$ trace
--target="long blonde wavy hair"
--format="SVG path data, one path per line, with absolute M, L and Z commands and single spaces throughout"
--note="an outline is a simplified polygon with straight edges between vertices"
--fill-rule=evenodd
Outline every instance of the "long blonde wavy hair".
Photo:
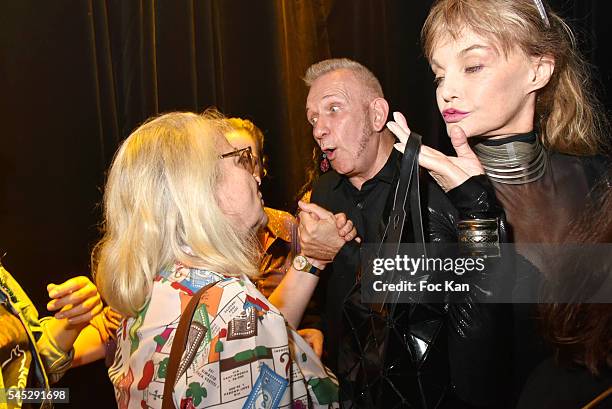
M 608 148 L 603 135 L 607 130 L 607 123 L 599 103 L 593 93 L 589 67 L 579 53 L 574 34 L 568 25 L 556 14 L 546 6 L 546 12 L 549 22 L 548 26 L 540 14 L 533 0 L 439 0 L 432 7 L 421 32 L 421 38 L 425 54 L 430 62 L 437 43 L 447 35 L 456 40 L 464 29 L 468 29 L 481 36 L 493 40 L 506 53 L 516 45 L 528 56 L 552 56 L 555 60 L 555 68 L 549 83 L 538 92 L 534 122 L 546 147 L 563 153 L 581 155 L 600 153 Z
M 92 253 L 92 266 L 98 288 L 108 304 L 126 316 L 134 316 L 144 307 L 150 296 L 154 278 L 159 272 L 177 262 L 229 275 L 244 273 L 249 276 L 257 275 L 258 248 L 254 234 L 232 224 L 219 207 L 216 197 L 216 187 L 223 176 L 219 170 L 218 140 L 223 137 L 227 124 L 221 119 L 207 114 L 201 115 L 175 112 L 163 115 L 147 122 L 134 131 L 123 143 L 116 154 L 109 173 L 104 194 L 104 210 L 103 237 Z

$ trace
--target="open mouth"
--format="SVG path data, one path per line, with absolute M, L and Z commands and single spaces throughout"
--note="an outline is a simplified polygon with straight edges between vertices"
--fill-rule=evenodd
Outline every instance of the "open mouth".
M 336 148 L 327 148 L 323 150 L 323 151 L 328 159 L 331 160 L 333 160 L 334 156 L 334 151 L 335 153 Z

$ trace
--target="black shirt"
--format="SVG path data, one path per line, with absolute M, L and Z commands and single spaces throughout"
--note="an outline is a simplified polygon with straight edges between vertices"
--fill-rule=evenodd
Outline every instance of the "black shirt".
M 327 201 L 325 198 L 313 197 L 313 201 L 324 201 L 332 208 L 336 208 L 340 211 L 347 212 L 348 219 L 352 220 L 359 234 L 364 242 L 377 242 L 380 238 L 383 211 L 390 191 L 394 183 L 394 177 L 399 173 L 401 154 L 394 149 L 383 167 L 374 177 L 363 184 L 360 191 L 346 177 L 342 177 L 334 172 L 335 177 L 333 190 L 336 194 L 327 196 Z
M 401 154 L 394 148 L 383 168 L 371 179 L 365 182 L 360 190 L 350 183 L 347 177 L 340 175 L 332 170 L 322 175 L 313 188 L 311 201 L 336 214 L 342 212 L 352 221 L 363 243 L 373 243 L 379 241 L 384 227 L 383 214 L 389 193 L 395 185 L 394 181 L 399 173 Z M 325 306 L 320 312 L 322 320 L 320 324 L 325 335 L 326 364 L 335 370 L 341 326 L 336 324 L 341 322 L 343 299 L 349 292 L 355 283 L 359 264 L 359 244 L 353 241 L 345 244 L 332 263 L 328 265 L 321 279 L 316 296 L 318 304 Z M 303 322 L 301 326 L 320 326 L 312 322 Z

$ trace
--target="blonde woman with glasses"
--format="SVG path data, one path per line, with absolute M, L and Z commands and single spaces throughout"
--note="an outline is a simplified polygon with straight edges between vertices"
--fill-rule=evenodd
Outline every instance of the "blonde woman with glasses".
M 269 302 L 250 282 L 258 273 L 259 248 L 255 233 L 266 222 L 251 148 L 234 149 L 223 136 L 229 129 L 223 119 L 189 113 L 170 113 L 149 121 L 134 131 L 122 144 L 110 169 L 104 197 L 104 236 L 94 252 L 95 278 L 106 301 L 126 318 L 118 329 L 118 345 L 114 363 L 109 372 L 120 408 L 161 408 L 170 353 L 181 314 L 197 290 L 205 288 L 193 315 L 186 349 L 182 356 L 171 396 L 174 407 L 251 407 L 259 402 L 270 407 L 293 405 L 300 407 L 333 407 L 337 405 L 337 383 L 304 340 L 291 328 L 297 325 L 318 279 L 316 272 L 325 265 L 313 259 L 306 260 L 309 268 L 301 270 L 291 267 Z M 275 299 L 280 301 L 281 309 L 274 307 Z

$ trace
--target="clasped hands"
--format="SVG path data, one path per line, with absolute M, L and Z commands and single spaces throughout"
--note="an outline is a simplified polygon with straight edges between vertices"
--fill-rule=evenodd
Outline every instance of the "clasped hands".
M 313 203 L 306 203 L 299 201 L 298 205 L 300 209 L 298 231 L 301 253 L 310 258 L 316 267 L 323 268 L 327 263 L 331 262 L 345 243 L 354 240 L 361 243 L 361 239 L 358 235 L 352 221 L 348 219 L 344 213 L 335 214 Z

